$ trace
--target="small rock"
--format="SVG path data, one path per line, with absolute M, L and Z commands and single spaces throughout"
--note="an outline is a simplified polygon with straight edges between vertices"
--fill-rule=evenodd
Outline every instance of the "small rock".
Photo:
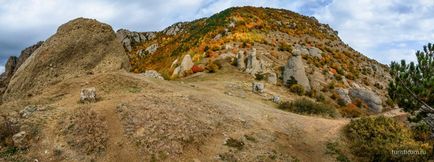
M 277 79 L 278 81 L 277 76 L 277 74 L 273 72 L 274 73 L 269 73 L 267 77 L 268 82 L 275 85 L 276 83 L 277 85 Z
M 263 83 L 255 82 L 253 83 L 252 84 L 252 91 L 255 92 L 263 93 L 265 88 L 264 84 Z
M 273 96 L 272 99 L 273 102 L 277 104 L 278 104 L 282 101 L 281 100 L 279 96 Z
M 141 74 L 146 77 L 154 78 L 162 80 L 164 80 L 164 79 L 161 75 L 161 74 L 154 70 L 149 70 L 145 71 L 145 73 Z
M 20 117 L 27 118 L 34 112 L 37 111 L 37 106 L 33 105 L 28 105 L 30 106 L 27 106 L 22 110 L 18 113 L 22 116 Z
M 85 88 L 81 89 L 80 96 L 80 101 L 81 103 L 92 102 L 96 102 L 97 99 L 96 88 L 92 87 L 90 88 Z
M 25 131 L 20 131 L 20 132 L 14 135 L 13 135 L 12 139 L 14 144 L 14 146 L 21 148 L 26 148 L 27 146 L 27 142 L 26 138 L 27 134 Z

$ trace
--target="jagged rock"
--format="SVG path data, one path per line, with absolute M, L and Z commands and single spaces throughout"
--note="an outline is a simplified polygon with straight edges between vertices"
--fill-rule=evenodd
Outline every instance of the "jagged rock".
M 277 79 L 278 81 L 277 74 L 273 72 L 270 73 L 268 73 L 267 76 L 267 81 L 272 84 L 277 84 Z
M 153 44 L 151 45 L 144 50 L 147 51 L 149 54 L 153 54 L 156 50 L 157 52 L 158 46 L 159 48 L 158 44 Z
M 182 77 L 186 75 L 190 70 L 191 72 L 191 68 L 195 65 L 194 64 L 192 61 L 191 56 L 187 54 L 187 55 L 184 56 L 183 60 L 182 60 L 180 65 L 176 68 L 175 69 L 172 75 L 172 77 L 176 77 L 177 76 Z
M 182 28 L 183 24 L 181 21 L 180 23 L 176 23 L 172 25 L 164 30 L 163 29 L 163 33 L 165 33 L 167 35 L 177 35 L 181 30 L 182 32 Z
M 129 70 L 129 61 L 124 49 L 116 38 L 116 34 L 109 25 L 101 23 L 95 20 L 82 18 L 78 18 L 60 26 L 55 35 L 52 36 L 38 48 L 33 53 L 20 67 L 13 76 L 3 97 L 4 101 L 26 98 L 35 94 L 39 94 L 49 86 L 60 81 L 70 79 L 79 76 L 86 75 L 90 72 L 95 73 L 105 73 L 123 70 Z
M 298 84 L 302 85 L 306 91 L 310 91 L 312 89 L 311 88 L 308 77 L 306 75 L 304 64 L 303 64 L 301 55 L 295 54 L 287 61 L 289 62 L 285 65 L 283 75 L 283 81 L 286 86 L 289 79 L 290 81 L 292 76 L 295 80 L 296 80 Z
M 352 88 L 349 93 L 351 97 L 355 98 L 360 99 L 365 103 L 366 103 L 370 111 L 377 113 L 383 112 L 382 111 L 383 109 L 382 102 L 381 98 L 378 96 L 373 92 L 369 90 L 360 88 Z
M 263 83 L 257 82 L 253 82 L 252 85 L 252 91 L 254 92 L 263 93 L 265 89 L 265 87 Z
M 148 71 L 144 71 L 146 72 L 142 74 L 143 76 L 148 77 L 154 78 L 162 80 L 164 80 L 164 79 L 161 75 L 161 74 L 154 70 L 146 70 Z
M 258 74 L 256 73 L 262 72 L 262 65 L 261 61 L 257 59 L 256 54 L 256 50 L 254 47 L 251 52 L 248 54 L 247 58 L 247 62 L 245 72 L 250 74 L 253 75 Z
M 85 88 L 81 89 L 80 96 L 80 102 L 83 103 L 92 102 L 96 102 L 97 100 L 96 88 L 92 87 L 90 88 Z
M 10 56 L 5 66 L 5 72 L 0 75 L 0 79 L 1 87 L 6 87 L 9 82 L 9 81 L 12 77 L 15 71 L 14 70 L 17 65 L 18 58 L 15 56 Z
M 337 90 L 336 88 L 336 91 L 340 97 L 345 103 L 346 104 L 348 104 L 352 102 L 352 101 L 349 95 L 349 90 L 347 89 L 338 88 Z
M 245 51 L 239 51 L 237 57 L 237 66 L 239 70 L 244 71 L 246 67 L 244 52 Z
M 37 111 L 37 106 L 33 105 L 28 105 L 30 106 L 27 106 L 22 110 L 18 113 L 22 116 L 20 117 L 27 118 L 34 112 Z
M 30 56 L 34 51 L 42 45 L 43 41 L 41 41 L 33 45 L 22 50 L 20 55 L 18 58 L 15 56 L 11 56 L 8 60 L 5 66 L 5 72 L 0 75 L 0 94 L 3 94 L 6 89 L 8 85 L 10 80 L 18 69 Z
M 27 133 L 24 131 L 20 131 L 20 132 L 13 135 L 12 138 L 12 139 L 14 146 L 22 149 L 27 148 L 28 146 Z
M 132 46 L 142 43 L 146 41 L 154 39 L 156 36 L 157 35 L 153 32 L 142 32 L 144 33 L 136 32 L 132 32 L 128 30 L 124 29 L 119 29 L 116 33 L 117 37 L 121 42 L 126 50 L 130 52 L 132 51 Z

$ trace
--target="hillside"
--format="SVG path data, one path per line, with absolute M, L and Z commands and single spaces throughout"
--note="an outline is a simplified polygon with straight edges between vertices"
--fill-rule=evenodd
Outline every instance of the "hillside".
M 22 55 L 23 64 L 17 64 L 16 58 L 12 58 L 0 85 L 5 89 L 0 107 L 0 161 L 201 161 L 335 161 L 339 158 L 357 160 L 349 150 L 348 142 L 343 133 L 343 129 L 353 118 L 373 114 L 379 114 L 393 108 L 387 104 L 386 86 L 389 78 L 387 67 L 367 58 L 346 45 L 341 41 L 334 30 L 311 17 L 306 17 L 290 11 L 266 8 L 243 7 L 228 9 L 210 17 L 188 22 L 177 23 L 160 32 L 133 32 L 123 29 L 114 32 L 110 25 L 90 19 L 78 18 L 61 25 L 55 34 L 45 41 L 29 48 Z M 323 106 L 332 115 L 316 114 L 298 114 L 282 110 L 281 106 L 288 102 L 301 100 Z M 403 115 L 395 110 L 391 116 Z M 331 144 L 337 153 L 330 153 Z
M 131 32 L 124 30 L 119 30 L 118 35 L 123 42 L 125 48 L 129 55 L 132 72 L 141 73 L 147 70 L 157 70 L 167 79 L 173 79 L 205 70 L 214 71 L 216 63 L 220 69 L 222 63 L 226 62 L 238 67 L 242 71 L 250 74 L 254 77 L 267 78 L 271 77 L 272 84 L 285 85 L 292 75 L 309 92 L 308 95 L 313 98 L 324 98 L 329 102 L 336 104 L 343 101 L 345 105 L 351 103 L 359 105 L 361 101 L 351 100 L 352 96 L 356 96 L 366 103 L 366 107 L 373 112 L 377 113 L 393 107 L 385 102 L 388 100 L 386 88 L 390 76 L 388 72 L 388 67 L 366 57 L 353 49 L 340 40 L 336 32 L 327 25 L 319 23 L 315 18 L 301 15 L 290 11 L 267 8 L 243 7 L 237 8 L 228 9 L 210 17 L 188 22 L 177 23 L 159 32 Z M 180 65 L 187 54 L 195 66 L 184 69 Z M 285 71 L 286 66 L 294 66 L 296 70 Z

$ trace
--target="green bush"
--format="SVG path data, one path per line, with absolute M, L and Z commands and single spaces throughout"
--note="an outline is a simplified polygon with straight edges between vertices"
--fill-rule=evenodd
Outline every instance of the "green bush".
M 292 102 L 284 102 L 279 105 L 279 109 L 289 111 L 300 114 L 317 115 L 319 115 L 327 117 L 337 117 L 340 115 L 339 114 L 333 106 L 322 103 L 318 103 L 305 98 L 301 98 L 303 99 L 299 99 Z
M 300 95 L 304 95 L 305 91 L 303 87 L 304 86 L 302 86 L 298 84 L 293 84 L 290 88 L 289 90 L 294 93 L 297 93 L 295 94 L 302 96 Z
M 393 119 L 382 116 L 377 117 L 363 117 L 360 119 L 351 121 L 345 128 L 346 134 L 351 142 L 350 147 L 355 155 L 364 158 L 369 161 L 426 161 L 431 150 L 430 145 L 415 141 L 412 137 L 412 134 L 410 130 L 402 124 Z M 393 151 L 397 151 L 399 150 L 412 150 L 423 151 L 427 154 L 419 154 L 421 155 L 413 154 L 412 155 L 406 154 L 393 154 Z

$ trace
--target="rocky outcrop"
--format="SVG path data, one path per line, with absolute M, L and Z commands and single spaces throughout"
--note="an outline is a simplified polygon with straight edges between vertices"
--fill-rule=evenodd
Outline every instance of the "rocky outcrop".
M 3 94 L 6 89 L 8 85 L 10 80 L 15 73 L 18 69 L 30 56 L 33 52 L 41 46 L 43 42 L 41 41 L 29 47 L 28 47 L 21 51 L 21 55 L 20 53 L 19 57 L 13 56 L 9 57 L 9 58 L 5 66 L 5 72 L 0 75 L 0 94 Z
M 56 33 L 41 45 L 21 66 L 16 72 L 12 78 L 4 95 L 2 100 L 12 100 L 16 98 L 22 98 L 34 95 L 40 93 L 49 86 L 64 80 L 91 73 L 100 73 L 111 72 L 123 69 L 129 70 L 128 58 L 123 47 L 116 38 L 116 34 L 109 25 L 101 23 L 95 20 L 79 18 L 60 26 Z
M 154 39 L 156 37 L 156 33 L 154 32 L 132 32 L 128 30 L 124 29 L 119 29 L 116 33 L 117 37 L 121 42 L 126 50 L 129 52 L 131 52 L 133 47 L 134 46 L 141 43 Z
M 237 66 L 239 70 L 244 71 L 246 67 L 244 52 L 245 51 L 239 51 L 237 57 Z
M 9 82 L 9 81 L 12 77 L 15 71 L 15 69 L 17 65 L 18 58 L 15 56 L 10 56 L 8 60 L 5 65 L 5 71 L 0 76 L 0 83 L 1 87 L 6 87 Z
M 182 29 L 184 23 L 180 22 L 178 23 L 176 23 L 163 30 L 162 32 L 167 35 L 176 35 L 183 30 Z
M 351 97 L 362 100 L 368 106 L 369 110 L 373 112 L 378 113 L 382 112 L 383 109 L 382 102 L 381 98 L 373 92 L 369 90 L 360 88 L 352 88 L 349 93 Z
M 294 52 L 292 57 L 288 60 L 288 63 L 284 66 L 283 77 L 283 83 L 286 85 L 289 79 L 290 81 L 293 77 L 297 82 L 297 84 L 299 84 L 303 86 L 306 91 L 310 91 L 312 89 L 311 88 L 308 77 L 307 77 L 301 55 L 300 55 L 296 52 Z
M 254 48 L 250 51 L 247 57 L 247 62 L 245 72 L 250 74 L 254 75 L 263 71 L 262 66 L 261 60 L 258 60 L 256 54 L 256 49 Z

